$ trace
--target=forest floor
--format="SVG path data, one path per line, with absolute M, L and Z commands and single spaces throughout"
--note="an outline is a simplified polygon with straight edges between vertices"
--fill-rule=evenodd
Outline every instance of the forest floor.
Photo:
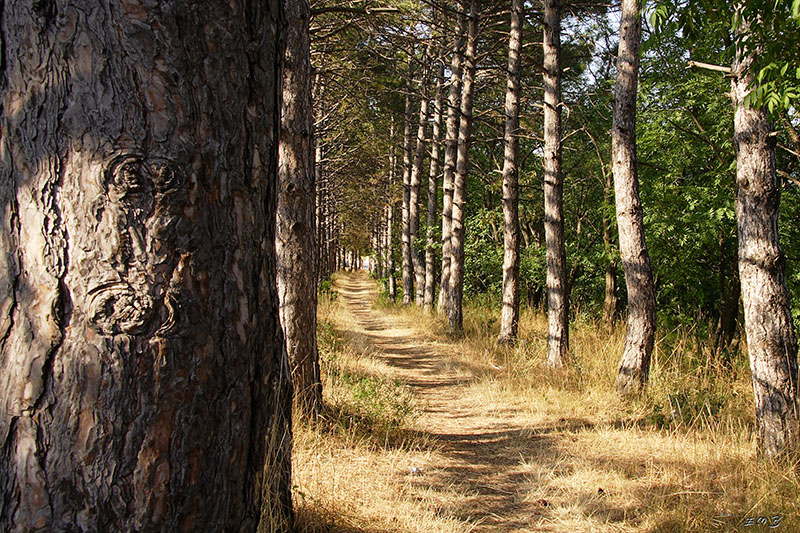
M 613 370 L 604 384 L 587 384 L 581 371 L 553 372 L 526 361 L 536 338 L 535 326 L 521 334 L 533 340 L 527 348 L 494 348 L 492 339 L 453 339 L 428 325 L 421 311 L 410 311 L 380 304 L 376 282 L 363 272 L 338 275 L 333 289 L 338 296 L 322 307 L 321 324 L 335 340 L 326 350 L 326 410 L 323 424 L 313 427 L 296 424 L 294 469 L 295 499 L 300 531 L 448 532 L 529 531 L 793 531 L 797 523 L 797 475 L 773 465 L 758 465 L 752 434 L 741 428 L 702 430 L 697 423 L 690 427 L 653 425 L 645 417 L 652 404 L 627 405 L 612 392 Z M 592 339 L 593 349 L 606 351 L 609 361 L 617 357 L 620 332 Z M 493 324 L 476 321 L 472 329 L 491 329 Z

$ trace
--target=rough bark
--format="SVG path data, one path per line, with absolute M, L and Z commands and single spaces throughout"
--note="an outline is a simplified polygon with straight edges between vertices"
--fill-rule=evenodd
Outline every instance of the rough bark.
M 475 55 L 479 24 L 480 0 L 471 0 L 466 45 L 463 58 L 464 64 L 457 153 L 456 170 L 453 183 L 451 223 L 448 324 L 451 332 L 460 333 L 463 329 L 463 311 L 462 307 L 464 266 L 464 213 L 466 202 L 466 189 L 472 121 L 474 82 L 476 67 Z
M 435 253 L 434 230 L 437 220 L 438 183 L 440 168 L 440 150 L 442 138 L 442 129 L 444 97 L 443 87 L 444 71 L 444 50 L 442 50 L 437 60 L 436 91 L 434 103 L 434 118 L 432 128 L 431 155 L 428 184 L 427 217 L 426 251 L 425 255 L 424 310 L 432 313 L 434 302 L 436 281 L 435 276 Z
M 523 7 L 523 0 L 512 0 L 511 19 L 509 41 L 505 103 L 504 159 L 503 172 L 503 225 L 504 243 L 503 279 L 501 322 L 498 343 L 515 343 L 517 339 L 520 309 L 520 281 L 519 277 L 520 259 L 519 201 L 518 190 L 518 169 L 517 165 L 519 141 L 518 137 L 519 123 L 519 72 L 521 41 L 521 15 Z
M 156 9 L 130 2 L 74 0 L 67 2 L 0 2 L 3 61 L 0 76 L 0 282 L 2 302 L 0 309 L 0 488 L 0 530 L 11 532 L 66 531 L 243 531 L 290 529 L 291 383 L 278 316 L 274 238 L 282 24 L 280 1 L 215 3 L 162 0 Z
M 463 3 L 459 0 L 458 5 L 459 11 L 450 68 L 451 73 L 447 104 L 447 113 L 443 181 L 442 240 L 442 257 L 440 287 L 440 292 L 437 306 L 439 314 L 445 315 L 449 310 L 450 289 L 451 239 L 452 235 L 451 228 L 453 188 L 457 157 L 461 91 L 462 65 L 466 19 Z
M 621 18 L 612 132 L 612 166 L 615 188 L 616 211 L 620 251 L 628 294 L 628 318 L 622 358 L 616 382 L 617 389 L 624 395 L 638 392 L 646 385 L 649 375 L 651 355 L 654 343 L 656 314 L 654 284 L 650 260 L 645 241 L 642 208 L 639 193 L 638 172 L 636 152 L 636 107 L 637 79 L 639 67 L 639 48 L 641 37 L 641 23 L 638 0 L 623 0 Z
M 749 108 L 743 101 L 753 80 L 752 64 L 758 51 L 743 44 L 731 68 L 733 73 L 731 96 L 734 107 L 734 140 L 737 151 L 736 206 L 739 245 L 738 258 L 745 326 L 755 399 L 756 419 L 761 451 L 768 457 L 776 457 L 798 450 L 798 382 L 797 347 L 785 278 L 785 258 L 779 242 L 778 225 L 780 194 L 781 189 L 775 166 L 775 139 L 770 136 L 771 127 L 765 110 Z M 745 38 L 749 21 L 745 21 L 740 38 Z
M 423 305 L 425 268 L 422 257 L 417 248 L 417 242 L 419 238 L 419 194 L 421 182 L 420 178 L 426 147 L 426 133 L 429 111 L 428 89 L 431 68 L 427 65 L 430 54 L 430 43 L 423 57 L 423 73 L 419 85 L 420 103 L 415 148 L 409 185 L 409 245 L 416 292 L 415 303 L 418 307 Z
M 276 225 L 277 281 L 280 309 L 280 320 L 284 333 L 293 384 L 295 411 L 304 418 L 313 419 L 318 416 L 322 405 L 322 387 L 316 338 L 317 291 L 316 287 L 317 253 L 315 233 L 315 201 L 313 126 L 309 29 L 310 11 L 308 0 L 283 0 L 286 23 L 286 51 L 284 59 L 283 99 L 279 146 L 278 195 Z
M 414 295 L 414 272 L 411 245 L 411 197 L 411 176 L 413 160 L 413 148 L 412 127 L 413 115 L 412 82 L 413 74 L 412 63 L 409 59 L 407 91 L 405 101 L 403 148 L 403 178 L 402 221 L 402 237 L 401 241 L 402 253 L 403 306 L 410 304 Z
M 560 4 L 558 0 L 544 0 L 543 52 L 544 108 L 544 211 L 547 272 L 546 276 L 548 328 L 547 361 L 550 366 L 559 367 L 564 365 L 568 356 L 569 341 L 568 336 L 568 286 L 564 231 L 562 154 L 560 114 L 561 92 L 560 38 L 561 28 Z

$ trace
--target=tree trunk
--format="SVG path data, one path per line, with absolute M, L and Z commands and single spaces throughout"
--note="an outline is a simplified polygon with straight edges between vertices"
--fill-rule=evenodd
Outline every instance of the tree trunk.
M 731 95 L 734 107 L 734 139 L 737 150 L 737 169 L 736 206 L 739 245 L 738 256 L 745 324 L 755 401 L 757 426 L 761 450 L 768 457 L 776 457 L 798 450 L 798 384 L 797 347 L 785 278 L 785 258 L 779 243 L 778 227 L 780 188 L 775 165 L 775 139 L 770 136 L 771 127 L 765 109 L 751 109 L 743 102 L 753 81 L 752 64 L 758 51 L 749 49 L 745 40 L 734 62 Z M 748 21 L 744 21 L 741 38 L 746 36 Z
M 437 70 L 435 104 L 432 137 L 431 156 L 428 185 L 427 222 L 424 293 L 424 311 L 432 313 L 435 294 L 435 272 L 434 229 L 436 224 L 438 192 L 438 180 L 440 168 L 440 149 L 442 137 L 442 128 L 444 97 L 443 90 L 444 68 L 444 48 L 439 53 L 437 61 Z
M 281 9 L 279 1 L 225 5 L 167 0 L 152 8 L 125 2 L 75 0 L 52 10 L 49 2 L 0 2 L 3 62 L 0 126 L 0 200 L 4 214 L 0 228 L 0 396 L 2 403 L 0 463 L 0 530 L 11 532 L 72 531 L 257 531 L 290 531 L 292 521 L 290 495 L 291 383 L 278 316 L 274 235 L 278 133 L 280 122 Z
M 606 257 L 604 305 L 604 321 L 609 329 L 613 329 L 616 323 L 617 295 L 617 263 L 616 254 L 613 248 L 612 228 L 613 224 L 613 218 L 609 217 L 608 212 L 606 208 L 611 205 L 613 189 L 614 185 L 613 180 L 613 174 L 608 174 L 601 159 L 600 163 L 603 167 L 604 181 L 604 196 L 603 203 L 604 207 L 603 218 L 603 237 L 604 249 Z
M 459 1 L 457 5 L 459 10 L 453 48 L 450 70 L 451 71 L 447 113 L 443 181 L 442 240 L 442 257 L 440 291 L 437 307 L 440 314 L 445 315 L 450 307 L 450 267 L 451 263 L 452 211 L 453 186 L 457 159 L 460 103 L 461 95 L 462 62 L 466 24 L 463 1 Z
M 521 45 L 521 15 L 523 8 L 523 0 L 512 0 L 507 73 L 507 84 L 505 100 L 505 118 L 503 184 L 504 247 L 502 313 L 498 343 L 515 343 L 517 339 L 520 308 L 519 296 L 520 290 L 519 270 L 520 266 L 518 174 L 517 162 L 518 158 L 519 102 L 519 65 Z
M 317 251 L 315 244 L 313 117 L 311 95 L 311 74 L 309 33 L 310 7 L 307 0 L 284 0 L 284 11 L 286 19 L 286 50 L 284 68 L 282 114 L 279 146 L 278 195 L 276 225 L 277 282 L 280 305 L 280 319 L 284 333 L 294 389 L 294 404 L 298 413 L 304 418 L 313 419 L 319 415 L 322 404 L 322 388 L 316 338 L 317 293 L 316 288 Z
M 638 0 L 623 0 L 622 7 L 612 132 L 612 164 L 615 187 L 616 210 L 620 252 L 628 292 L 628 320 L 622 358 L 616 382 L 617 389 L 624 395 L 640 391 L 647 383 L 654 340 L 656 315 L 654 286 L 650 260 L 645 241 L 642 206 L 640 201 L 636 149 L 636 103 L 641 25 Z
M 410 180 L 409 197 L 409 246 L 411 254 L 412 267 L 415 278 L 414 284 L 416 291 L 415 303 L 418 307 L 423 305 L 425 267 L 421 256 L 417 249 L 417 242 L 419 238 L 419 194 L 421 181 L 420 176 L 426 148 L 426 132 L 429 112 L 428 89 L 430 69 L 427 64 L 430 54 L 430 42 L 423 56 L 423 74 L 419 85 L 420 101 L 416 142 Z
M 395 197 L 394 194 L 394 182 L 396 170 L 396 161 L 394 137 L 395 126 L 394 125 L 394 119 L 392 119 L 390 129 L 389 175 L 389 181 L 387 205 L 388 212 L 387 221 L 387 234 L 386 239 L 387 259 L 388 285 L 389 297 L 392 302 L 395 302 L 397 297 L 396 290 L 395 269 L 393 247 L 393 233 Z
M 411 245 L 411 176 L 413 160 L 413 145 L 412 130 L 413 112 L 412 87 L 413 71 L 412 64 L 413 58 L 409 58 L 407 88 L 405 101 L 403 151 L 403 192 L 402 215 L 402 268 L 403 290 L 403 305 L 410 304 L 414 295 L 414 272 Z
M 545 230 L 547 273 L 548 332 L 547 361 L 550 366 L 559 367 L 564 365 L 568 356 L 569 343 L 568 334 L 568 285 L 564 233 L 562 155 L 560 114 L 561 92 L 560 39 L 560 6 L 558 0 L 544 0 L 543 70 L 544 86 L 544 168 Z
M 453 185 L 451 224 L 451 235 L 449 301 L 448 317 L 449 327 L 452 332 L 459 333 L 463 331 L 463 311 L 462 307 L 464 266 L 464 214 L 466 202 L 466 187 L 471 136 L 473 101 L 473 88 L 476 68 L 475 55 L 479 23 L 478 19 L 481 4 L 480 0 L 471 0 L 466 46 L 464 56 L 464 66 L 456 167 Z

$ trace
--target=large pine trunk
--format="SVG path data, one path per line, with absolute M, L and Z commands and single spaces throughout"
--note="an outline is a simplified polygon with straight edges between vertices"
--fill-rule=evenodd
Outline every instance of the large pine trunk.
M 442 227 L 442 258 L 440 284 L 440 292 L 437 305 L 439 315 L 446 315 L 450 306 L 450 285 L 452 206 L 454 175 L 455 177 L 458 143 L 458 134 L 460 118 L 459 114 L 461 97 L 462 65 L 466 19 L 464 11 L 463 1 L 458 1 L 457 5 L 459 10 L 453 46 L 453 50 L 450 68 L 450 84 L 448 95 L 444 164 L 442 188 L 443 192 Z
M 463 329 L 463 304 L 464 251 L 466 191 L 471 135 L 474 84 L 476 65 L 476 46 L 479 24 L 480 0 L 471 0 L 463 69 L 462 93 L 458 134 L 456 169 L 453 182 L 451 225 L 451 243 L 450 256 L 448 324 L 452 332 L 460 333 Z
M 798 449 L 798 388 L 797 341 L 795 337 L 785 278 L 785 259 L 779 243 L 778 227 L 780 188 L 775 165 L 775 138 L 770 136 L 770 125 L 766 110 L 749 108 L 744 101 L 753 80 L 752 65 L 756 51 L 745 46 L 739 52 L 732 68 L 733 77 L 731 95 L 734 107 L 734 138 L 737 151 L 736 207 L 739 241 L 738 258 L 745 327 L 755 400 L 757 428 L 761 449 L 767 457 L 776 457 Z M 742 32 L 747 32 L 747 20 Z
M 501 322 L 498 343 L 514 343 L 517 339 L 520 308 L 519 296 L 520 292 L 519 270 L 520 266 L 518 174 L 517 161 L 518 157 L 519 101 L 519 68 L 521 44 L 521 15 L 523 7 L 523 0 L 512 0 L 505 103 L 504 159 L 503 174 L 503 185 L 504 249 L 502 305 Z
M 622 358 L 616 382 L 617 389 L 624 395 L 635 393 L 642 389 L 648 381 L 651 356 L 654 343 L 656 314 L 654 284 L 650 260 L 645 241 L 642 206 L 639 194 L 638 170 L 636 152 L 636 101 L 639 64 L 639 48 L 641 37 L 641 23 L 638 0 L 623 0 L 622 8 L 612 131 L 612 166 L 615 188 L 616 211 L 620 251 L 628 294 L 628 319 Z
M 305 418 L 316 418 L 322 406 L 322 388 L 316 338 L 317 292 L 316 288 L 317 250 L 315 243 L 315 200 L 313 126 L 309 29 L 310 11 L 308 0 L 284 0 L 284 11 L 286 18 L 286 49 L 284 69 L 281 129 L 279 144 L 278 197 L 276 222 L 277 282 L 280 305 L 280 318 L 285 337 L 294 390 L 294 404 L 298 413 Z
M 544 0 L 543 56 L 544 100 L 544 153 L 543 166 L 544 172 L 545 230 L 547 273 L 547 304 L 548 328 L 547 361 L 550 366 L 559 367 L 564 365 L 568 356 L 568 285 L 564 230 L 562 155 L 560 110 L 561 96 L 560 33 L 562 28 L 559 0 Z
M 280 2 L 199 2 L 162 0 L 155 9 L 131 2 L 76 0 L 58 3 L 18 0 L 0 3 L 0 34 L 3 46 L 0 142 L 0 259 L 0 399 L 2 403 L 0 463 L 0 530 L 11 532 L 60 531 L 251 531 L 291 528 L 290 485 L 291 385 L 278 316 L 274 240 L 281 47 Z

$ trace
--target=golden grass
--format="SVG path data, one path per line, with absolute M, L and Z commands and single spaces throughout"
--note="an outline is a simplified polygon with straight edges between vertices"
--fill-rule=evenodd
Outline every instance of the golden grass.
M 583 322 L 571 328 L 571 364 L 567 370 L 553 371 L 544 366 L 546 318 L 535 312 L 524 311 L 518 347 L 497 347 L 497 312 L 482 306 L 465 306 L 465 336 L 450 338 L 442 322 L 425 316 L 421 310 L 390 305 L 360 310 L 358 318 L 342 299 L 323 299 L 320 310 L 327 373 L 325 391 L 328 418 L 314 428 L 296 424 L 294 461 L 295 497 L 300 531 L 800 531 L 800 483 L 795 467 L 759 460 L 753 430 L 752 398 L 746 361 L 737 360 L 727 367 L 704 364 L 708 357 L 690 336 L 676 332 L 659 337 L 648 392 L 640 399 L 624 402 L 612 388 L 624 333 L 621 327 L 610 333 L 598 325 Z M 414 380 L 413 369 L 400 371 L 381 352 L 387 345 L 375 343 L 382 331 L 365 331 L 364 320 L 383 319 L 383 329 L 398 324 L 412 332 L 407 342 L 437 356 L 437 371 L 454 379 L 443 387 L 411 390 L 394 379 Z M 353 399 L 354 383 L 335 379 L 343 372 L 388 384 L 374 395 L 400 395 L 408 412 L 398 417 L 363 416 L 371 408 Z M 352 276 L 337 280 L 338 290 L 346 290 Z M 391 412 L 403 409 L 387 404 L 378 408 Z M 457 417 L 437 410 L 458 410 Z M 413 475 L 410 468 L 419 468 L 423 475 Z

